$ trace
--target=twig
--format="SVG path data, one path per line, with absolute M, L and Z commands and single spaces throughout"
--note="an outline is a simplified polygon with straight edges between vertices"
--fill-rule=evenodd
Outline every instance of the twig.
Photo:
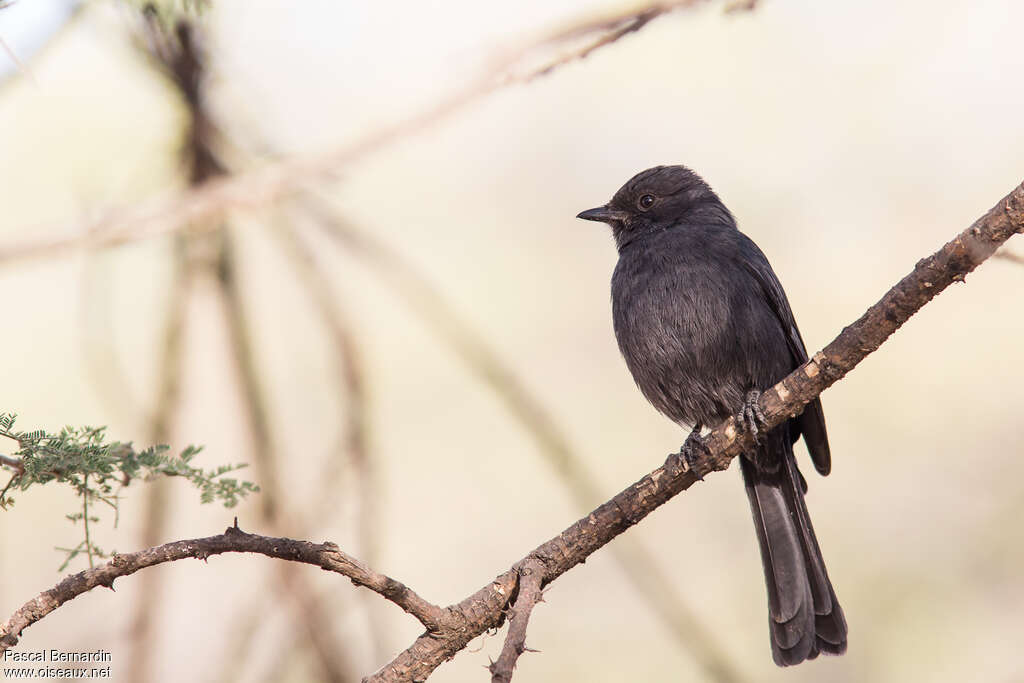
M 497 661 L 488 666 L 492 676 L 492 683 L 510 683 L 515 666 L 519 656 L 528 649 L 525 644 L 526 632 L 530 616 L 535 605 L 542 600 L 541 584 L 544 576 L 544 565 L 539 559 L 530 558 L 525 561 L 519 569 L 519 577 L 518 596 L 509 611 L 509 626 L 504 646 Z
M 567 438 L 538 399 L 519 380 L 483 335 L 457 314 L 427 278 L 397 252 L 365 231 L 359 230 L 327 208 L 324 202 L 307 202 L 304 207 L 333 241 L 349 249 L 375 270 L 439 336 L 478 379 L 491 389 L 536 444 L 540 453 L 551 465 L 581 512 L 587 510 L 604 495 L 582 457 L 573 449 Z M 616 560 L 624 569 L 623 574 L 650 608 L 668 628 L 678 643 L 692 655 L 711 680 L 721 683 L 734 683 L 743 679 L 711 631 L 705 626 L 679 593 L 679 584 L 662 569 L 652 553 L 638 539 L 627 537 L 610 548 Z
M 196 268 L 187 257 L 187 243 L 191 238 L 186 234 L 177 234 L 174 239 L 171 268 L 172 278 L 169 288 L 159 351 L 156 395 L 147 430 L 149 443 L 167 443 L 171 441 L 172 425 L 181 401 L 181 373 L 184 353 L 183 342 L 188 321 L 187 305 Z M 147 680 L 150 676 L 150 660 L 153 650 L 152 641 L 154 637 L 153 616 L 165 594 L 159 589 L 164 577 L 158 573 L 146 573 L 140 578 L 139 599 L 132 607 L 132 615 L 129 620 L 132 645 L 125 664 L 127 680 Z M 161 478 L 147 487 L 144 499 L 140 537 L 144 546 L 155 546 L 165 539 L 169 501 L 169 482 Z
M 20 458 L 13 457 L 2 454 L 0 454 L 0 465 L 7 467 L 14 470 L 18 474 L 24 473 L 24 466 Z
M 82 489 L 81 487 L 82 499 L 83 519 L 85 539 L 85 546 L 90 569 L 94 566 L 92 547 L 90 536 L 89 522 L 88 501 L 89 493 L 87 481 L 88 481 L 88 474 L 86 474 L 83 479 Z
M 321 492 L 307 509 L 306 520 L 317 520 L 329 515 L 338 502 L 337 482 L 340 466 L 346 462 L 350 463 L 357 479 L 354 489 L 356 500 L 356 524 L 359 554 L 371 565 L 376 564 L 380 521 L 375 505 L 379 494 L 369 444 L 368 400 L 363 366 L 348 317 L 333 293 L 327 276 L 319 266 L 312 250 L 297 233 L 292 221 L 283 215 L 274 230 L 316 309 L 335 351 L 332 357 L 335 367 L 337 389 L 341 395 L 342 411 L 338 421 L 341 429 L 339 454 L 329 459 L 319 478 Z M 386 652 L 386 626 L 378 617 L 370 595 L 365 595 L 366 613 L 376 653 L 381 661 Z
M 334 635 L 332 627 L 336 620 L 327 603 L 316 595 L 306 576 L 300 576 L 295 570 L 299 568 L 292 564 L 281 565 L 278 579 L 280 583 L 292 596 L 290 602 L 293 612 L 292 622 L 296 628 L 303 628 L 305 635 L 301 642 L 309 645 L 315 654 L 314 660 L 320 665 L 321 673 L 317 680 L 327 683 L 348 683 L 355 680 L 350 672 L 354 670 L 354 665 L 349 658 L 349 647 L 338 647 L 338 640 Z M 280 681 L 284 676 L 279 676 L 268 680 Z
M 335 544 L 327 542 L 319 544 L 283 538 L 275 538 L 245 533 L 234 525 L 218 536 L 178 541 L 132 553 L 115 555 L 109 562 L 70 576 L 25 604 L 0 626 L 0 653 L 16 644 L 24 629 L 40 620 L 68 601 L 98 586 L 112 588 L 115 579 L 133 574 L 141 569 L 168 562 L 190 558 L 206 560 L 211 556 L 226 553 L 253 553 L 288 561 L 313 565 L 346 576 L 353 584 L 373 590 L 419 620 L 430 631 L 440 630 L 447 621 L 446 610 L 428 602 L 400 582 L 371 570 L 361 562 L 340 550 Z
M 6 494 L 18 481 L 23 474 L 14 471 L 9 480 L 2 490 L 0 490 L 0 501 L 4 501 Z M 3 509 L 8 504 L 5 502 L 0 502 L 0 509 Z
M 337 384 L 343 396 L 345 410 L 339 421 L 342 426 L 343 457 L 332 458 L 332 466 L 347 459 L 353 466 L 359 480 L 357 487 L 360 499 L 360 552 L 371 564 L 375 556 L 373 536 L 375 532 L 371 522 L 376 516 L 372 509 L 372 500 L 376 494 L 368 445 L 367 398 L 363 366 L 351 331 L 352 326 L 333 293 L 326 275 L 319 266 L 312 250 L 297 233 L 290 220 L 279 221 L 273 233 L 279 238 L 285 254 L 290 260 L 316 309 L 335 350 Z M 336 476 L 329 466 L 321 477 L 323 483 L 319 500 L 309 507 L 308 518 L 317 519 L 329 513 L 328 507 L 337 503 Z
M 242 291 L 238 281 L 234 247 L 228 229 L 221 229 L 217 253 L 216 274 L 218 289 L 223 305 L 232 357 L 234 361 L 247 419 L 247 427 L 251 436 L 253 459 L 261 486 L 261 494 L 258 501 L 261 517 L 265 522 L 277 523 L 283 489 L 276 468 L 276 452 L 270 427 L 268 399 L 261 385 L 260 374 L 245 310 Z
M 580 17 L 568 27 L 531 40 L 497 58 L 481 75 L 432 105 L 406 118 L 385 126 L 350 144 L 329 152 L 283 160 L 245 173 L 210 180 L 198 186 L 145 201 L 101 212 L 98 217 L 67 228 L 54 230 L 36 226 L 23 230 L 21 234 L 46 236 L 0 248 L 0 262 L 52 256 L 88 245 L 117 245 L 178 230 L 186 224 L 195 223 L 212 230 L 225 211 L 261 208 L 278 201 L 311 183 L 335 177 L 340 169 L 396 141 L 433 125 L 498 89 L 517 83 L 525 83 L 640 28 L 655 17 L 699 4 L 703 0 L 671 0 L 632 9 L 596 19 Z M 604 37 L 545 67 L 522 76 L 515 75 L 515 67 L 535 52 L 595 33 L 608 32 L 610 25 L 613 37 Z
M 187 107 L 188 116 L 181 155 L 189 183 L 194 187 L 204 183 L 222 170 L 206 153 L 212 129 L 201 97 L 204 80 L 203 55 L 188 23 L 183 21 L 173 31 L 143 9 L 141 26 L 135 37 L 139 52 L 166 77 Z M 198 272 L 198 259 L 190 247 L 200 239 L 196 225 L 182 226 L 183 230 L 175 234 L 172 258 L 173 279 L 168 290 L 168 308 L 164 322 L 156 401 L 150 425 L 151 442 L 168 443 L 171 439 L 171 426 L 181 398 L 181 376 L 183 357 L 183 341 L 188 321 L 187 304 L 192 285 Z M 151 678 L 151 662 L 155 649 L 153 620 L 164 595 L 159 588 L 163 578 L 159 573 L 146 573 L 141 579 L 140 600 L 135 603 L 131 624 L 132 647 L 127 661 L 125 675 L 128 680 L 146 680 Z M 142 539 L 145 545 L 153 546 L 163 540 L 167 521 L 169 495 L 167 482 L 161 481 L 150 487 L 146 498 Z
M 457 627 L 449 631 L 422 634 L 411 646 L 363 682 L 423 681 L 430 673 L 484 631 L 500 624 L 505 607 L 516 585 L 518 568 L 531 557 L 542 561 L 546 569 L 542 586 L 550 583 L 677 494 L 693 485 L 699 476 L 726 469 L 734 458 L 754 444 L 750 431 L 738 432 L 734 418 L 729 418 L 701 440 L 708 450 L 696 461 L 696 476 L 678 453 L 669 457 L 666 463 L 563 531 L 560 535 L 541 545 L 509 570 L 461 602 L 448 608 L 451 620 Z M 759 403 L 769 429 L 800 413 L 805 405 L 847 373 L 888 338 L 919 309 L 953 282 L 960 281 L 1015 233 L 1024 231 L 1024 182 L 975 223 L 928 258 L 920 260 L 914 270 L 893 287 L 859 319 L 844 329 L 835 340 L 780 382 L 762 393 Z
M 1005 248 L 1002 248 L 996 252 L 992 257 L 995 258 L 1008 261 L 1019 264 L 1024 265 L 1024 256 L 1016 253 Z
M 19 71 L 30 80 L 34 84 L 38 84 L 32 73 L 24 63 L 19 59 L 17 55 L 4 39 L 0 35 L 0 46 L 6 54 L 11 60 Z M 1 10 L 5 5 L 0 5 Z

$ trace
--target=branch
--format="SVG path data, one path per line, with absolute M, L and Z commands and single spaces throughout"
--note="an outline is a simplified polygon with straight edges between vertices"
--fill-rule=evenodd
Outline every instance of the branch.
M 375 269 L 377 273 L 439 337 L 480 381 L 491 389 L 509 412 L 536 444 L 539 454 L 549 462 L 581 512 L 588 510 L 605 495 L 582 454 L 573 448 L 568 437 L 539 399 L 517 377 L 514 369 L 505 362 L 483 334 L 459 314 L 424 274 L 398 252 L 369 232 L 358 229 L 332 209 L 324 198 L 309 193 L 302 207 L 330 239 Z M 717 683 L 738 683 L 742 678 L 716 637 L 682 597 L 679 585 L 660 565 L 655 554 L 636 538 L 625 538 L 611 548 L 614 557 L 624 570 L 623 575 L 683 648 L 695 659 L 710 681 Z
M 413 616 L 430 631 L 440 630 L 447 621 L 446 611 L 428 602 L 400 582 L 371 570 L 358 560 L 341 551 L 335 544 L 327 542 L 319 544 L 283 538 L 276 538 L 244 533 L 239 528 L 235 526 L 227 528 L 223 534 L 211 537 L 178 541 L 128 554 L 116 555 L 107 563 L 70 576 L 24 605 L 0 626 L 0 653 L 15 645 L 24 630 L 67 602 L 96 587 L 103 586 L 113 589 L 115 579 L 132 574 L 146 567 L 189 558 L 207 560 L 210 556 L 235 552 L 260 554 L 274 558 L 313 565 L 346 576 L 353 584 L 371 589 Z
M 327 152 L 277 161 L 261 168 L 227 177 L 211 179 L 199 186 L 101 212 L 98 216 L 68 228 L 54 230 L 39 226 L 27 227 L 21 234 L 45 236 L 0 248 L 0 262 L 51 256 L 88 246 L 112 246 L 177 231 L 192 222 L 194 231 L 215 229 L 219 216 L 229 210 L 262 208 L 279 201 L 310 183 L 335 177 L 340 169 L 398 140 L 418 132 L 443 120 L 497 90 L 518 83 L 526 83 L 639 29 L 654 18 L 676 10 L 693 7 L 703 0 L 666 0 L 599 18 L 579 18 L 566 28 L 540 36 L 500 55 L 476 78 L 447 96 L 406 118 L 382 127 L 350 144 Z M 596 41 L 539 69 L 519 76 L 514 69 L 535 53 L 595 34 L 600 36 Z
M 225 552 L 252 552 L 290 561 L 312 564 L 348 577 L 354 584 L 372 589 L 418 619 L 428 629 L 409 647 L 365 682 L 421 681 L 485 630 L 499 626 L 517 589 L 529 594 L 538 572 L 541 588 L 558 578 L 707 473 L 727 469 L 732 459 L 754 444 L 750 431 L 738 432 L 734 418 L 729 418 L 701 440 L 707 451 L 696 461 L 696 475 L 678 452 L 659 467 L 533 551 L 501 575 L 459 603 L 443 609 L 428 602 L 401 583 L 371 570 L 330 543 L 320 544 L 246 534 L 234 526 L 220 536 L 176 542 L 127 555 L 118 555 L 106 564 L 69 577 L 20 608 L 0 628 L 0 653 L 16 644 L 23 630 L 73 598 L 99 585 L 112 587 L 115 579 L 156 564 L 191 557 L 204 559 Z M 807 403 L 844 376 L 878 347 L 917 311 L 948 286 L 963 279 L 1015 233 L 1024 231 L 1024 182 L 973 225 L 919 264 L 859 319 L 844 329 L 834 341 L 761 396 L 759 403 L 768 430 L 799 413 Z M 516 648 L 517 634 L 506 647 Z M 522 614 L 512 618 L 526 619 L 525 602 Z
M 544 575 L 544 566 L 538 559 L 527 559 L 519 571 L 519 579 L 518 596 L 510 612 L 509 627 L 504 646 L 498 660 L 490 665 L 489 670 L 492 675 L 492 683 L 510 683 L 515 665 L 519 656 L 528 649 L 525 644 L 526 632 L 530 616 L 535 605 L 542 600 L 541 586 Z
M 457 628 L 440 632 L 425 632 L 407 649 L 363 682 L 421 681 L 485 630 L 499 626 L 506 606 L 517 584 L 518 573 L 529 560 L 540 560 L 546 568 L 542 585 L 547 585 L 579 563 L 706 474 L 727 469 L 732 459 L 754 444 L 749 432 L 738 432 L 734 418 L 729 418 L 701 440 L 708 449 L 697 461 L 696 476 L 678 453 L 671 455 L 665 463 L 532 552 L 500 576 L 463 601 L 448 608 L 450 620 Z M 918 262 L 913 271 L 894 286 L 858 320 L 845 328 L 828 346 L 762 395 L 759 402 L 768 430 L 802 411 L 803 407 L 869 355 L 918 310 L 953 282 L 960 281 L 1015 233 L 1024 231 L 1024 182 L 985 215 L 933 255 Z
M 0 465 L 7 467 L 14 470 L 18 474 L 24 473 L 24 466 L 20 458 L 13 457 L 2 454 L 0 454 Z
M 1004 248 L 996 252 L 993 256 L 995 258 L 1019 264 L 1024 265 L 1024 256 L 1021 255 Z

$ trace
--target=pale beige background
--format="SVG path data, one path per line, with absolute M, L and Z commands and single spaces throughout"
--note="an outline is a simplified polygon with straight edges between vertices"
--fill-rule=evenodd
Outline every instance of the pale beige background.
M 608 281 L 616 256 L 606 228 L 574 219 L 576 212 L 604 202 L 628 176 L 653 164 L 686 163 L 706 177 L 769 257 L 787 290 L 809 347 L 821 348 L 926 254 L 960 231 L 1024 178 L 1023 4 L 1012 1 L 823 2 L 772 0 L 751 13 L 724 17 L 719 5 L 658 20 L 638 34 L 533 84 L 506 89 L 348 169 L 328 190 L 359 225 L 399 249 L 427 274 L 458 311 L 480 328 L 588 458 L 608 497 L 659 463 L 685 436 L 644 402 L 618 356 L 610 325 Z M 1024 483 L 1021 425 L 1024 266 L 993 259 L 926 308 L 824 398 L 834 456 L 833 475 L 823 480 L 810 473 L 809 505 L 851 630 L 849 655 L 778 671 L 768 653 L 764 590 L 747 506 L 735 471 L 708 478 L 630 532 L 651 548 L 748 681 L 1024 681 Z M 575 519 L 579 511 L 502 406 L 369 269 L 324 247 L 338 295 L 356 320 L 371 391 L 373 454 L 380 466 L 381 568 L 439 603 L 460 599 Z M 331 149 L 424 106 L 472 76 L 497 51 L 584 12 L 616 8 L 615 3 L 282 3 L 218 1 L 211 12 L 214 111 L 242 143 L 263 139 L 294 154 Z M 0 91 L 0 240 L 67 225 L 103 207 L 163 192 L 174 179 L 181 107 L 123 39 L 126 11 L 91 12 L 31 66 L 36 83 L 20 79 Z M 168 239 L 158 239 L 87 259 L 79 254 L 1 267 L 0 410 L 18 412 L 23 428 L 106 423 L 116 439 L 144 440 L 168 270 Z M 544 652 L 522 658 L 516 681 L 705 680 L 688 653 L 677 647 L 604 551 L 554 584 L 532 620 L 528 644 Z M 337 430 L 326 345 L 312 312 L 257 214 L 238 222 L 260 361 L 274 395 L 276 440 L 285 453 L 289 505 L 302 506 Z M 254 595 L 276 590 L 270 559 L 233 556 L 157 567 L 165 576 L 157 665 L 160 681 L 217 680 L 236 617 Z M 185 398 L 173 444 L 203 443 L 209 465 L 250 459 L 217 307 L 200 287 L 190 307 Z M 69 492 L 43 489 L 0 515 L 0 611 L 4 616 L 58 579 L 55 547 L 78 538 L 63 516 L 75 504 Z M 128 609 L 138 598 L 134 577 L 76 600 L 26 632 L 22 648 L 111 649 L 115 678 L 128 657 Z M 262 615 L 257 651 L 230 666 L 241 680 L 258 680 L 271 660 L 294 649 L 288 680 L 311 680 L 284 605 Z M 348 583 L 309 568 L 363 674 L 378 665 L 365 634 L 364 603 Z M 177 485 L 168 540 L 217 533 L 234 513 L 198 503 L 194 491 Z M 438 670 L 432 681 L 482 681 L 502 638 L 492 636 Z M 142 488 L 127 490 L 119 528 L 101 524 L 98 544 L 123 551 L 137 549 Z M 356 550 L 349 481 L 339 488 L 337 509 L 307 535 Z M 131 384 L 114 400 L 82 349 L 88 334 L 127 371 Z M 413 620 L 381 602 L 389 653 L 406 646 L 420 631 Z M 251 502 L 238 510 L 244 528 L 257 515 Z

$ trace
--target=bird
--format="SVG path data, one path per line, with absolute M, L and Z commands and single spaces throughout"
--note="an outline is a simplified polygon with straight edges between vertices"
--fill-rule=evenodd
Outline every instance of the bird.
M 764 416 L 756 404 L 761 390 L 775 384 L 808 359 L 807 353 L 784 290 L 763 252 L 738 228 L 735 218 L 707 183 L 687 166 L 673 165 L 646 169 L 627 181 L 605 205 L 579 213 L 577 218 L 609 224 L 619 255 L 611 280 L 613 328 L 621 354 L 642 394 L 660 412 L 681 426 L 693 428 L 680 452 L 691 465 L 702 446 L 701 430 L 735 415 L 739 428 L 751 430 L 756 444 L 740 456 L 740 467 L 756 530 L 768 596 L 770 645 L 774 662 L 780 666 L 796 665 L 821 653 L 839 655 L 847 649 L 847 624 L 826 569 L 804 498 L 808 486 L 796 463 L 793 446 L 802 436 L 816 470 L 826 476 L 831 470 L 831 456 L 821 402 L 816 398 L 799 414 L 771 430 L 763 429 Z

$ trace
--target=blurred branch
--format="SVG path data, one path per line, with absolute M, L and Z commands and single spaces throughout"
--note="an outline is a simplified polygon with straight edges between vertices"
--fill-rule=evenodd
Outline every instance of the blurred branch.
M 7 467 L 14 470 L 16 474 L 20 474 L 24 472 L 24 466 L 20 458 L 13 457 L 2 454 L 0 454 L 0 465 Z
M 19 59 L 17 55 L 4 39 L 0 35 L 0 47 L 11 61 L 14 63 L 18 71 L 30 80 L 34 82 L 35 80 L 31 73 L 25 64 Z M 0 5 L 1 10 L 4 6 Z
M 68 14 L 63 23 L 52 32 L 46 39 L 45 43 L 26 59 L 30 62 L 37 62 L 49 51 L 62 41 L 60 40 L 67 36 L 80 19 L 86 15 L 84 2 L 73 2 L 66 10 Z M 0 44 L 7 55 L 17 67 L 17 73 L 27 78 L 35 85 L 30 65 L 19 60 L 13 51 L 0 36 Z M 5 88 L 18 80 L 9 76 L 0 79 L 0 94 L 2 94 Z M 13 6 L 17 0 L 0 0 L 0 10 Z
M 210 180 L 198 186 L 145 201 L 102 211 L 98 216 L 67 228 L 50 229 L 35 226 L 21 233 L 46 237 L 5 245 L 0 250 L 0 263 L 33 258 L 47 258 L 89 245 L 117 245 L 175 231 L 184 225 L 202 223 L 206 229 L 212 229 L 226 211 L 261 208 L 279 201 L 312 183 L 332 178 L 344 167 L 382 148 L 439 122 L 495 91 L 513 84 L 527 83 L 638 30 L 655 18 L 677 10 L 690 8 L 708 0 L 673 0 L 649 4 L 597 18 L 579 18 L 564 28 L 541 35 L 495 57 L 478 77 L 435 103 L 406 118 L 385 126 L 349 144 L 328 152 L 278 161 L 248 172 Z M 560 47 L 570 41 L 591 37 L 596 34 L 598 38 L 538 68 L 519 73 L 516 69 L 542 51 Z
M 340 417 L 342 451 L 337 458 L 332 458 L 320 477 L 323 482 L 319 499 L 310 506 L 309 517 L 315 519 L 330 513 L 330 506 L 337 504 L 337 492 L 334 486 L 338 476 L 330 470 L 347 459 L 357 473 L 360 515 L 359 525 L 360 553 L 372 562 L 376 554 L 373 521 L 377 516 L 373 508 L 373 498 L 377 495 L 368 446 L 369 430 L 367 410 L 368 400 L 363 366 L 353 337 L 351 323 L 339 304 L 326 275 L 318 265 L 312 250 L 299 236 L 291 222 L 286 219 L 280 222 L 274 232 L 313 304 L 336 352 L 332 359 L 336 362 L 336 381 L 342 395 L 346 410 Z
M 267 397 L 261 385 L 260 374 L 250 331 L 246 319 L 241 287 L 238 281 L 237 266 L 230 235 L 227 230 L 221 230 L 216 260 L 216 275 L 219 293 L 223 304 L 230 344 L 247 418 L 247 426 L 252 442 L 253 458 L 264 493 L 260 498 L 259 507 L 262 520 L 275 525 L 278 521 L 279 507 L 283 492 L 280 478 L 276 470 L 276 457 L 268 416 L 270 412 Z
M 284 560 L 311 564 L 347 576 L 355 585 L 370 588 L 414 616 L 427 630 L 407 649 L 365 681 L 369 683 L 389 681 L 421 681 L 486 630 L 500 626 L 510 608 L 528 610 L 527 601 L 536 599 L 534 572 L 542 573 L 541 587 L 551 583 L 680 492 L 712 472 L 726 470 L 733 459 L 754 445 L 751 430 L 738 430 L 734 418 L 729 418 L 700 440 L 704 448 L 692 468 L 678 452 L 659 467 L 527 555 L 508 570 L 459 603 L 443 608 L 428 602 L 404 585 L 372 570 L 329 543 L 320 544 L 246 534 L 234 526 L 220 536 L 177 542 L 113 558 L 110 562 L 69 577 L 19 608 L 0 628 L 0 653 L 15 645 L 23 630 L 75 597 L 98 586 L 112 587 L 115 579 L 156 564 L 193 557 L 201 560 L 223 552 L 253 552 Z M 1024 182 L 985 215 L 934 254 L 922 260 L 859 319 L 845 328 L 833 341 L 781 381 L 761 394 L 759 405 L 764 414 L 765 430 L 774 428 L 802 410 L 806 404 L 844 376 L 876 349 L 917 311 L 955 281 L 959 282 L 1015 233 L 1024 231 Z M 524 589 L 519 583 L 529 574 L 531 584 Z
M 349 462 L 355 474 L 356 524 L 359 552 L 371 566 L 377 561 L 380 517 L 375 506 L 380 494 L 369 447 L 368 400 L 363 366 L 347 315 L 341 308 L 325 274 L 319 266 L 312 250 L 300 237 L 291 221 L 283 217 L 274 231 L 314 306 L 334 348 L 331 358 L 335 365 L 336 385 L 342 399 L 343 410 L 339 418 L 341 432 L 339 453 L 329 458 L 319 477 L 320 493 L 308 508 L 307 519 L 313 520 L 328 517 L 338 502 L 337 480 L 341 463 Z M 386 627 L 377 616 L 376 606 L 366 601 L 366 610 L 377 656 L 382 660 L 386 652 Z
M 1008 261 L 1022 265 L 1024 265 L 1024 256 L 1016 253 L 1004 247 L 996 252 L 993 256 L 995 258 Z
M 324 202 L 307 201 L 303 206 L 332 240 L 351 251 L 375 270 L 433 330 L 478 379 L 492 390 L 512 416 L 535 442 L 541 456 L 547 460 L 581 511 L 589 509 L 606 495 L 580 455 L 571 446 L 568 439 L 539 400 L 519 381 L 514 372 L 474 327 L 458 315 L 428 279 L 397 252 L 365 231 L 360 231 L 328 208 Z M 631 537 L 623 539 L 611 549 L 626 578 L 653 612 L 662 620 L 681 647 L 685 648 L 714 682 L 727 683 L 742 679 L 716 638 L 687 604 L 679 592 L 679 584 L 662 569 L 655 557 L 639 540 Z
M 164 24 L 154 12 L 143 10 L 140 15 L 141 26 L 132 35 L 138 54 L 145 56 L 151 66 L 161 73 L 176 90 L 186 105 L 188 117 L 180 154 L 190 185 L 199 186 L 223 170 L 206 152 L 212 129 L 201 95 L 204 75 L 204 57 L 191 26 L 184 21 L 173 27 Z M 172 255 L 172 280 L 169 287 L 157 387 L 157 398 L 150 424 L 150 438 L 159 443 L 170 441 L 172 421 L 180 403 L 184 336 L 186 331 L 188 298 L 200 264 L 194 248 L 201 226 L 194 224 L 174 235 Z M 163 601 L 164 592 L 159 589 L 164 577 L 157 573 L 146 573 L 141 579 L 140 600 L 135 603 L 130 629 L 132 646 L 126 667 L 128 680 L 145 680 L 149 678 L 156 634 L 154 619 Z M 143 545 L 153 547 L 165 539 L 170 495 L 166 484 L 161 483 L 151 489 L 145 501 L 141 534 Z
M 278 577 L 280 584 L 292 597 L 290 603 L 293 611 L 292 624 L 305 630 L 305 637 L 302 642 L 311 646 L 315 654 L 314 661 L 319 665 L 321 675 L 316 679 L 325 683 L 348 683 L 356 679 L 349 673 L 356 668 L 348 656 L 348 648 L 338 646 L 338 640 L 333 634 L 334 615 L 328 607 L 328 603 L 322 600 L 316 595 L 310 582 L 290 569 L 296 568 L 291 564 L 283 565 Z M 283 675 L 270 680 L 281 681 Z

